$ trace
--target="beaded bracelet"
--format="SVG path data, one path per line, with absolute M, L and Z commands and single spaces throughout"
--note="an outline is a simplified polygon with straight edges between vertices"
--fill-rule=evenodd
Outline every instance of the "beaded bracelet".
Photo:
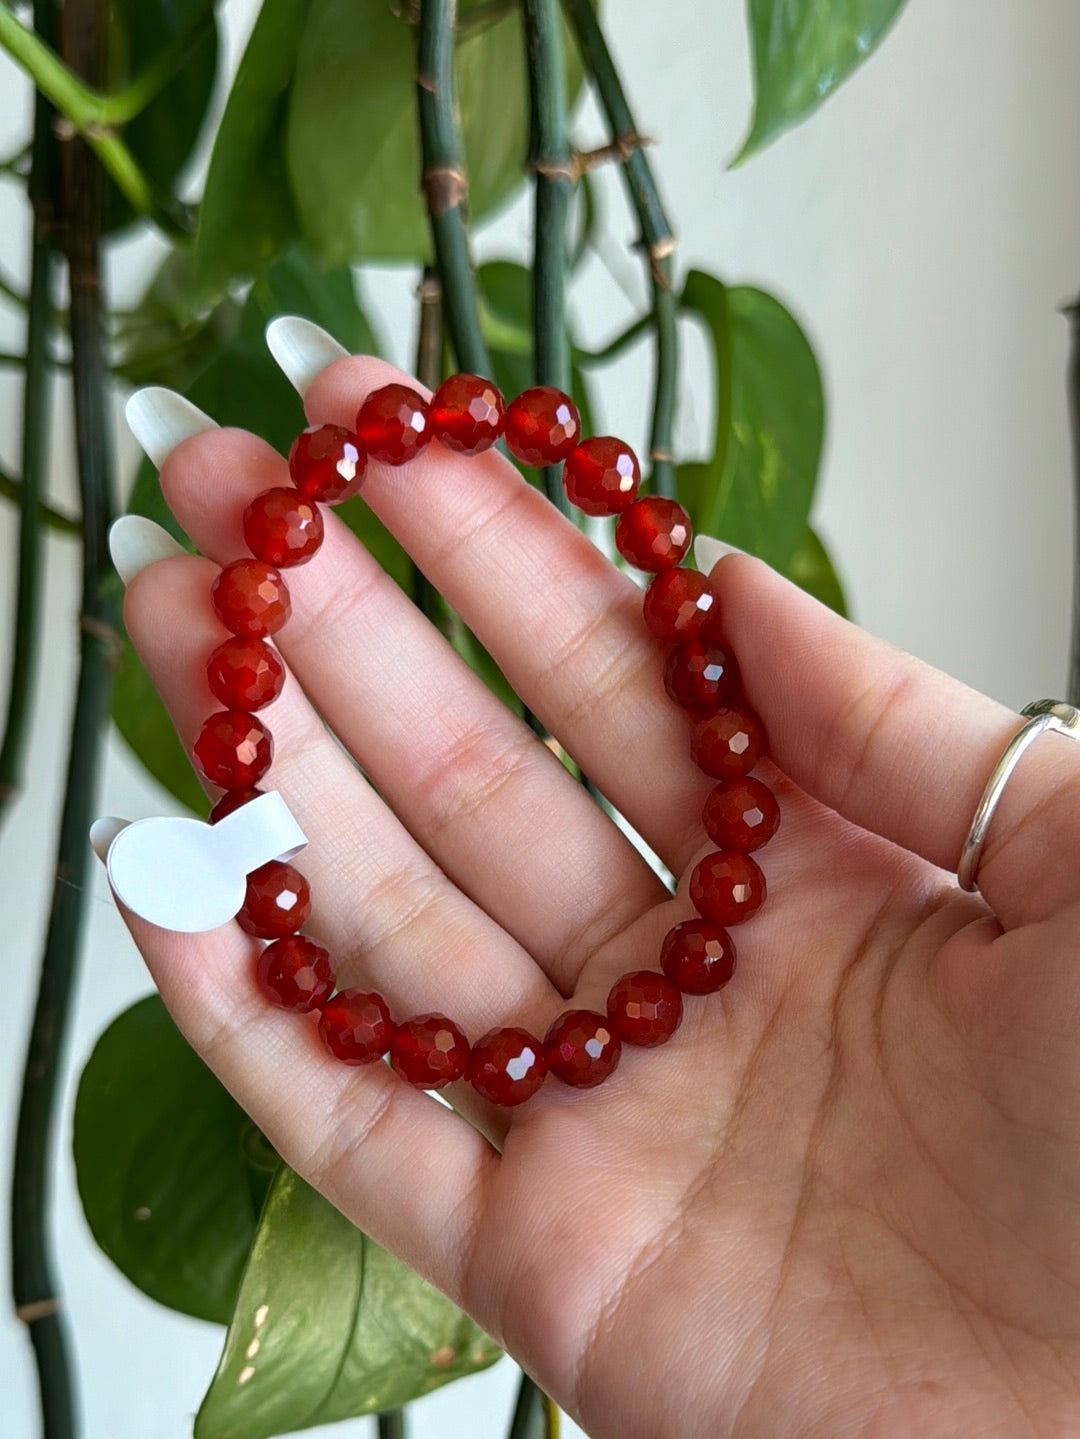
M 591 516 L 617 516 L 615 547 L 629 563 L 654 576 L 644 596 L 644 618 L 651 633 L 672 645 L 663 671 L 667 693 L 694 718 L 690 753 L 703 772 L 719 781 L 703 806 L 703 827 L 718 848 L 695 865 L 688 890 L 699 917 L 677 924 L 661 943 L 660 972 L 640 970 L 623 975 L 609 993 L 604 1014 L 574 1008 L 556 1019 L 542 1042 L 520 1027 L 495 1028 L 471 1045 L 457 1023 L 441 1014 L 423 1014 L 395 1024 L 381 994 L 357 988 L 337 990 L 332 956 L 300 931 L 312 910 L 309 883 L 292 864 L 274 860 L 250 874 L 238 922 L 247 933 L 269 942 L 257 959 L 256 981 L 265 998 L 284 1009 L 319 1013 L 318 1030 L 326 1047 L 345 1064 L 369 1064 L 387 1055 L 394 1070 L 410 1084 L 433 1090 L 465 1077 L 485 1099 L 504 1106 L 521 1105 L 537 1091 L 548 1073 L 578 1089 L 598 1085 L 616 1069 L 623 1045 L 656 1046 L 670 1038 L 682 1020 L 682 996 L 713 994 L 731 980 L 737 956 L 726 927 L 751 917 L 766 898 L 765 878 L 750 854 L 774 836 L 780 813 L 772 791 L 749 773 L 765 751 L 761 723 L 739 698 L 737 664 L 721 639 L 716 596 L 705 576 L 678 566 L 690 547 L 691 518 L 674 499 L 638 496 L 640 469 L 632 449 L 614 437 L 581 438 L 580 416 L 570 397 L 551 387 L 529 388 L 508 405 L 490 381 L 460 373 L 446 380 L 428 403 L 410 386 L 391 384 L 371 393 L 357 412 L 355 431 L 329 424 L 308 428 L 292 444 L 288 463 L 294 488 L 274 487 L 256 496 L 243 515 L 243 532 L 252 556 L 227 564 L 211 588 L 215 611 L 231 636 L 215 649 L 206 666 L 210 689 L 225 708 L 207 719 L 194 744 L 195 763 L 206 780 L 226 791 L 211 811 L 212 824 L 255 797 L 272 760 L 272 737 L 255 713 L 281 694 L 285 667 L 266 639 L 284 627 L 292 608 L 281 570 L 311 560 L 324 538 L 320 504 L 332 504 L 355 492 L 369 458 L 402 466 L 433 440 L 460 454 L 476 455 L 502 437 L 511 453 L 526 466 L 562 466 L 569 501 Z

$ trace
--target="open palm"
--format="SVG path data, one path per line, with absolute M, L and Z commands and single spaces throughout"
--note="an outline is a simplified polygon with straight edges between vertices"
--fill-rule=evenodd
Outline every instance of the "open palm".
M 325 1054 L 309 1021 L 271 1009 L 251 983 L 252 941 L 236 927 L 188 937 L 129 922 L 177 1024 L 290 1163 L 354 1221 L 460 1302 L 596 1439 L 674 1436 L 1014 1435 L 1075 1432 L 1080 1420 L 1080 874 L 1070 859 L 1080 838 L 1080 752 L 1057 738 L 1040 741 L 1006 790 L 979 873 L 986 900 L 961 894 L 950 874 L 984 780 L 1017 717 L 842 622 L 753 560 L 733 556 L 715 570 L 726 631 L 770 740 L 784 822 L 761 859 L 771 893 L 762 912 L 736 932 L 739 968 L 722 994 L 686 1002 L 683 1026 L 661 1050 L 629 1049 L 605 1086 L 583 1094 L 550 1081 L 523 1109 L 496 1113 L 465 1092 L 455 1115 L 378 1065 L 350 1070 Z M 318 561 L 289 573 L 294 615 L 279 640 L 294 679 L 266 716 L 278 746 L 272 776 L 312 841 L 302 860 L 316 899 L 312 932 L 332 949 L 342 982 L 379 988 L 397 1013 L 449 1012 L 473 1038 L 494 1025 L 519 1023 L 539 1034 L 567 1006 L 598 1008 L 619 974 L 656 965 L 662 935 L 689 913 L 545 746 L 477 679 L 332 515 Z M 689 760 L 686 720 L 663 694 L 661 649 L 643 629 L 639 592 L 497 454 L 466 460 L 434 446 L 402 471 L 371 465 L 364 497 L 492 653 L 520 695 L 676 875 L 706 850 L 699 814 L 709 783 Z M 184 438 L 161 467 L 168 502 L 205 557 L 154 563 L 129 586 L 128 628 L 188 745 L 211 707 L 203 667 L 221 633 L 208 599 L 215 567 L 243 553 L 239 516 L 254 493 L 285 480 L 284 462 L 260 440 L 236 430 Z M 399 376 L 376 360 L 339 358 L 306 389 L 311 420 L 349 423 L 367 392 Z

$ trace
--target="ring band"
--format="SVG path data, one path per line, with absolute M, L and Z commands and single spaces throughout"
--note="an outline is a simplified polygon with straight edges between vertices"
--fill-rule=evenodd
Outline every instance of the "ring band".
M 976 889 L 976 872 L 991 820 L 1006 784 L 1023 753 L 1044 730 L 1053 730 L 1080 741 L 1080 710 L 1060 701 L 1044 699 L 1026 705 L 1020 713 L 1028 718 L 1007 744 L 990 775 L 978 805 L 962 850 L 957 870 L 957 878 L 961 888 L 970 892 Z

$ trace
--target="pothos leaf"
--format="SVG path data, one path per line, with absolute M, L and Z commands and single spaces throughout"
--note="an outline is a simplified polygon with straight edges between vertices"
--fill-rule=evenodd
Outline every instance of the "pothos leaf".
M 372 1242 L 293 1172 L 283 1166 L 271 1186 L 244 1274 L 219 1367 L 197 1416 L 194 1439 L 259 1439 L 394 1407 L 495 1362 L 500 1352 L 495 1344 L 446 1298 Z
M 869 56 L 897 16 L 905 0 L 747 0 L 755 80 L 755 109 L 750 131 L 734 164 L 740 163 L 813 112 Z

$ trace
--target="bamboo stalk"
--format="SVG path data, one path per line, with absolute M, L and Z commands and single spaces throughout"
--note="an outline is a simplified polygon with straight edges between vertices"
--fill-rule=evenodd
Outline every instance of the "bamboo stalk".
M 673 287 L 672 258 L 676 244 L 636 124 L 602 30 L 590 0 L 562 0 L 575 32 L 585 65 L 593 81 L 611 133 L 611 143 L 618 151 L 629 197 L 640 226 L 641 240 L 648 262 L 656 358 L 649 456 L 654 489 L 663 495 L 675 494 L 674 435 L 678 362 L 677 304 Z
M 40 94 L 36 97 L 32 166 L 28 189 L 33 219 L 31 278 L 27 320 L 22 425 L 22 481 L 19 489 L 20 517 L 13 645 L 6 721 L 0 753 L 0 815 L 22 783 L 33 692 L 39 654 L 42 602 L 41 561 L 43 552 L 44 486 L 47 466 L 50 374 L 47 335 L 52 314 L 52 281 L 54 272 L 55 216 L 52 198 L 53 169 L 52 108 Z M 38 12 L 48 8 L 39 1 Z
M 56 1102 L 84 914 L 89 851 L 87 832 L 95 808 L 95 784 L 117 650 L 117 586 L 108 561 L 107 534 L 111 511 L 102 296 L 98 255 L 104 197 L 104 174 L 88 147 L 73 137 L 59 156 L 59 209 L 68 264 L 79 486 L 83 513 L 83 587 L 80 620 L 80 661 L 53 895 L 18 1115 L 12 1198 L 12 1281 L 16 1310 L 28 1327 L 37 1359 L 44 1439 L 73 1439 L 77 1428 L 72 1376 L 49 1235 L 50 1170 Z M 61 53 L 74 70 L 94 81 L 100 73 L 104 46 L 104 7 L 100 0 L 67 0 L 59 12 Z
M 571 189 L 575 177 L 570 150 L 559 0 L 522 0 L 529 82 L 530 110 L 530 138 L 528 164 L 535 177 L 535 210 L 533 276 L 534 369 L 535 382 L 569 392 L 571 385 L 570 351 L 566 318 L 567 230 Z M 560 465 L 544 469 L 544 485 L 549 498 L 567 514 L 571 512 L 562 482 Z
M 467 218 L 468 189 L 454 109 L 453 58 L 457 0 L 421 0 L 419 12 L 417 94 L 422 157 L 422 189 L 426 202 L 442 292 L 443 314 L 459 368 L 491 379 L 492 368 L 481 329 L 474 272 L 469 245 Z
M 1080 297 L 1064 310 L 1070 326 L 1070 353 L 1067 374 L 1067 403 L 1073 447 L 1074 491 L 1074 539 L 1072 627 L 1069 658 L 1067 698 L 1072 705 L 1080 705 Z

